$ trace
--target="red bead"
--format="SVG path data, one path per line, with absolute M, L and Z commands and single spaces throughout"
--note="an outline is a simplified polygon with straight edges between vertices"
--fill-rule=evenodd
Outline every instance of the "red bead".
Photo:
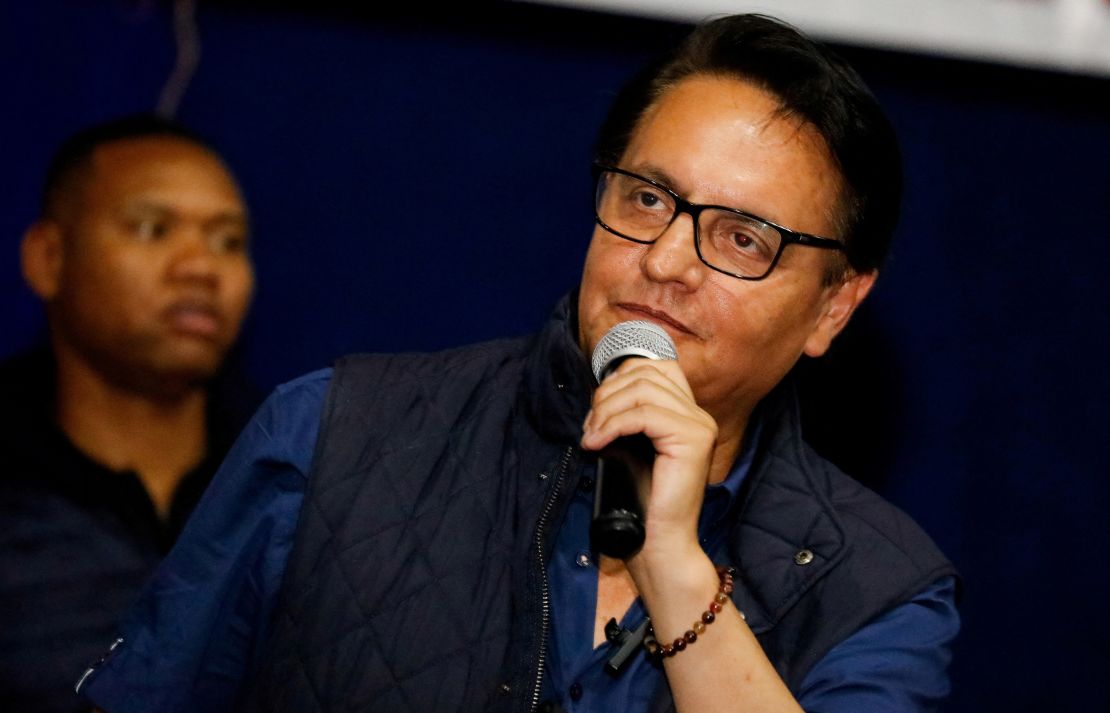
M 684 634 L 684 638 L 686 642 L 691 644 L 697 641 L 697 633 L 693 630 L 689 630 Z
M 727 595 L 731 595 L 734 591 L 732 583 L 725 583 L 721 588 L 721 592 Z
M 673 644 L 673 649 L 677 652 L 683 651 L 687 647 L 687 643 L 685 639 L 681 637 L 676 638 Z
M 714 601 L 709 605 L 709 609 L 713 614 L 721 612 L 722 605 L 716 601 Z
M 701 616 L 701 621 L 706 624 L 712 624 L 715 620 L 715 616 L 714 612 L 710 611 L 705 611 Z

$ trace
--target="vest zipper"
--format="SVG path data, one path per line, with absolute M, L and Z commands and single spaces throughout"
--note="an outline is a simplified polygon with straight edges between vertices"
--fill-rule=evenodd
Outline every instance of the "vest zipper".
M 571 446 L 565 449 L 557 468 L 551 495 L 546 502 L 535 531 L 535 544 L 540 567 L 541 591 L 541 629 L 539 653 L 532 693 L 531 711 L 536 711 L 539 703 L 545 666 L 547 639 L 550 622 L 550 593 L 544 553 L 544 544 L 547 521 L 560 497 L 561 490 L 571 458 L 575 449 Z

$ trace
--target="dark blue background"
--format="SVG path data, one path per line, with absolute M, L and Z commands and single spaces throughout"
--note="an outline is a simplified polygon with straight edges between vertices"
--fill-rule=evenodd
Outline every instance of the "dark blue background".
M 1110 259 L 1110 81 L 844 48 L 886 106 L 904 141 L 909 189 L 896 250 L 872 298 L 827 359 L 802 368 L 813 438 L 823 450 L 917 517 L 966 575 L 965 628 L 955 660 L 952 711 L 1110 711 L 1110 636 L 1105 513 L 1110 505 L 1103 435 L 1108 426 L 1106 274 Z M 243 184 L 254 213 L 259 290 L 244 342 L 244 364 L 264 389 L 350 351 L 434 348 L 533 330 L 559 295 L 576 281 L 591 226 L 588 166 L 592 137 L 616 88 L 645 57 L 685 30 L 673 25 L 530 7 L 483 5 L 442 14 L 339 10 L 337 4 L 241 3 L 201 4 L 201 63 L 178 114 L 223 149 Z M 174 60 L 168 11 L 157 3 L 44 0 L 0 5 L 1 170 L 0 229 L 9 258 L 0 261 L 0 300 L 7 306 L 0 355 L 29 344 L 41 330 L 41 312 L 19 277 L 16 248 L 23 227 L 34 218 L 46 160 L 58 140 L 89 122 L 153 107 Z

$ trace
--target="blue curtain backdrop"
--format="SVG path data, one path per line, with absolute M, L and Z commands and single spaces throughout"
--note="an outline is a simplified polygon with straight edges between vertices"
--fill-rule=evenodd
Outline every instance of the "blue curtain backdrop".
M 1105 544 L 1110 485 L 1101 447 L 1108 419 L 1106 266 L 1110 263 L 1110 81 L 844 48 L 887 108 L 903 139 L 909 181 L 904 215 L 894 254 L 871 299 L 829 358 L 801 369 L 813 438 L 825 452 L 916 516 L 965 574 L 964 633 L 956 653 L 951 711 L 1110 711 L 1110 625 Z M 496 5 L 433 17 L 340 10 L 334 3 L 201 3 L 201 60 L 178 115 L 221 147 L 241 180 L 253 212 L 259 289 L 244 341 L 243 360 L 254 381 L 265 389 L 350 351 L 430 349 L 533 330 L 559 296 L 576 282 L 591 226 L 589 164 L 591 139 L 619 83 L 683 27 L 567 11 Z M 169 9 L 157 2 L 42 1 L 0 4 L 0 144 L 2 151 L 0 298 L 6 306 L 0 356 L 17 351 L 42 333 L 41 311 L 19 277 L 16 247 L 24 226 L 35 217 L 45 163 L 58 140 L 87 123 L 153 107 L 175 59 Z

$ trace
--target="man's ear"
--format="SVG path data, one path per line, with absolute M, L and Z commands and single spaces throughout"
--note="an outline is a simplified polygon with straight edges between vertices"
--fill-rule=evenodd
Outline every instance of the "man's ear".
M 24 279 L 33 292 L 46 303 L 52 300 L 59 290 L 64 256 L 63 243 L 60 226 L 52 220 L 40 220 L 31 225 L 26 231 L 21 242 L 21 266 Z
M 814 329 L 805 343 L 804 353 L 811 357 L 821 356 L 827 351 L 833 340 L 846 325 L 857 307 L 871 290 L 877 277 L 877 270 L 854 273 L 839 284 L 829 287 L 830 293 L 827 297 L 823 310 Z

